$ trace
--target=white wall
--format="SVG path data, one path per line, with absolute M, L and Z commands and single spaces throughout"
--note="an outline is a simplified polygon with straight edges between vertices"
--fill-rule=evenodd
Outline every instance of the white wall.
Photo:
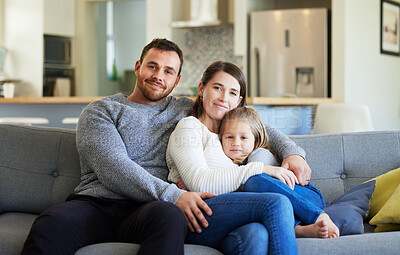
M 18 83 L 16 89 L 16 96 L 21 96 L 40 97 L 42 93 L 43 43 L 43 0 L 4 0 L 4 44 L 9 52 L 4 67 L 4 71 L 8 78 L 21 80 L 21 83 Z
M 47 34 L 73 37 L 75 34 L 75 0 L 44 0 L 44 33 Z
M 341 99 L 349 103 L 363 103 L 369 106 L 374 127 L 378 130 L 400 130 L 400 57 L 380 54 L 380 0 L 332 0 L 332 97 L 336 99 Z
M 75 68 L 76 90 L 77 96 L 93 96 L 97 95 L 97 77 L 96 64 L 98 60 L 97 56 L 96 29 L 96 21 L 97 7 L 95 1 L 85 0 L 76 1 L 76 25 L 75 29 L 76 33 L 75 38 Z
M 172 39 L 172 30 L 170 24 L 172 20 L 171 15 L 172 17 L 172 7 L 171 0 L 162 0 L 164 1 L 156 0 L 146 0 L 146 43 L 150 42 L 153 38 L 161 38 Z
M 0 0 L 0 45 L 3 45 L 4 31 L 3 32 L 4 24 L 4 0 Z

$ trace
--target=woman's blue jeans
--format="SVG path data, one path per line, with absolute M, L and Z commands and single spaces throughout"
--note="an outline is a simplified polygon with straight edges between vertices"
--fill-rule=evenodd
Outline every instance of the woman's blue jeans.
M 248 179 L 244 186 L 244 192 L 267 192 L 278 193 L 288 197 L 293 207 L 296 221 L 295 225 L 302 223 L 306 225 L 313 224 L 324 210 L 325 206 L 325 202 L 323 197 L 319 190 L 310 184 L 305 186 L 295 185 L 294 191 L 287 185 L 281 181 L 266 174 L 262 174 L 253 176 Z
M 227 254 L 233 255 L 262 254 L 268 254 L 268 232 L 264 225 L 260 223 L 256 222 L 254 223 L 250 223 L 240 227 L 234 230 L 227 235 L 219 245 L 218 248 L 222 253 Z
M 186 243 L 204 245 L 216 248 L 227 254 L 297 254 L 297 245 L 293 227 L 294 221 L 293 208 L 288 198 L 280 194 L 268 193 L 236 192 L 221 195 L 205 200 L 213 212 L 212 216 L 205 216 L 209 223 L 209 228 L 203 228 L 202 234 L 188 232 Z

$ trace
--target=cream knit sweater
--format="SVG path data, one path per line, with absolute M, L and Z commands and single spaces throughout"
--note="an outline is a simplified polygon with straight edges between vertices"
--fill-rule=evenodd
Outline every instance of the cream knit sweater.
M 262 173 L 263 164 L 259 162 L 254 162 L 241 166 L 235 164 L 224 153 L 217 134 L 213 133 L 195 117 L 188 117 L 182 119 L 178 124 L 170 137 L 166 155 L 166 159 L 170 172 L 168 178 L 169 181 L 176 182 L 180 176 L 188 189 L 192 191 L 203 192 L 209 192 L 217 194 L 221 194 L 231 192 L 237 190 L 240 186 L 246 182 L 249 177 Z

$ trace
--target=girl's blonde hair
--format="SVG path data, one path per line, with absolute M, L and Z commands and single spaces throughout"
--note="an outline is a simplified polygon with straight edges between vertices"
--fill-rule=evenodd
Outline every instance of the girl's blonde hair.
M 255 138 L 255 142 L 253 151 L 259 148 L 264 148 L 271 151 L 275 156 L 275 153 L 270 150 L 269 143 L 269 139 L 263 121 L 260 116 L 255 109 L 247 106 L 245 107 L 240 107 L 233 109 L 225 114 L 225 115 L 221 122 L 219 129 L 219 138 L 222 142 L 223 135 L 227 121 L 232 120 L 245 120 L 249 124 L 251 131 Z M 233 161 L 238 164 L 245 163 L 249 155 L 245 155 L 242 159 Z

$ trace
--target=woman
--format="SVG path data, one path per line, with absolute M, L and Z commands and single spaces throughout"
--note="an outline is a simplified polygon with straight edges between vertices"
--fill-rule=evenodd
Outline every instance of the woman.
M 232 163 L 228 157 L 215 157 L 215 147 L 221 147 L 217 134 L 220 122 L 227 111 L 245 104 L 246 88 L 245 78 L 240 69 L 233 64 L 219 61 L 214 63 L 207 68 L 199 85 L 199 96 L 193 108 L 192 116 L 181 120 L 171 136 L 167 151 L 167 163 L 172 171 L 168 179 L 176 182 L 180 175 L 188 188 L 195 191 L 198 183 L 207 186 L 213 176 L 206 174 L 209 170 L 206 164 L 212 164 L 205 159 L 214 158 L 218 161 L 222 160 Z M 225 243 L 230 241 L 226 237 L 233 229 L 242 240 L 250 239 L 256 237 L 265 240 L 266 244 L 260 240 L 253 254 L 297 254 L 297 246 L 293 228 L 294 224 L 293 209 L 289 200 L 281 194 L 241 192 L 227 193 L 235 190 L 229 189 L 219 196 L 220 201 L 222 196 L 226 198 L 226 203 L 213 203 L 213 198 L 205 200 L 215 214 L 219 210 L 230 210 L 231 216 L 229 220 L 224 219 L 225 224 L 221 224 L 221 219 L 213 217 L 207 217 L 210 226 L 201 233 L 189 233 L 187 237 L 187 243 L 206 245 L 220 249 L 227 254 L 236 253 L 226 248 L 233 247 Z M 254 162 L 240 167 L 236 166 L 226 170 L 219 171 L 220 176 L 218 185 L 228 187 L 225 182 L 233 183 L 237 187 L 250 177 L 254 175 L 263 173 L 263 163 Z M 187 162 L 183 167 L 188 170 L 179 175 L 174 162 Z M 229 200 L 231 196 L 241 197 L 243 202 L 237 203 L 233 207 Z M 249 232 L 247 228 L 257 223 L 258 233 Z M 283 153 L 277 148 L 278 155 Z M 178 151 L 170 148 L 180 148 Z M 193 177 L 190 173 L 197 173 Z M 235 242 L 235 237 L 230 240 Z M 276 134 L 277 130 L 271 132 Z

